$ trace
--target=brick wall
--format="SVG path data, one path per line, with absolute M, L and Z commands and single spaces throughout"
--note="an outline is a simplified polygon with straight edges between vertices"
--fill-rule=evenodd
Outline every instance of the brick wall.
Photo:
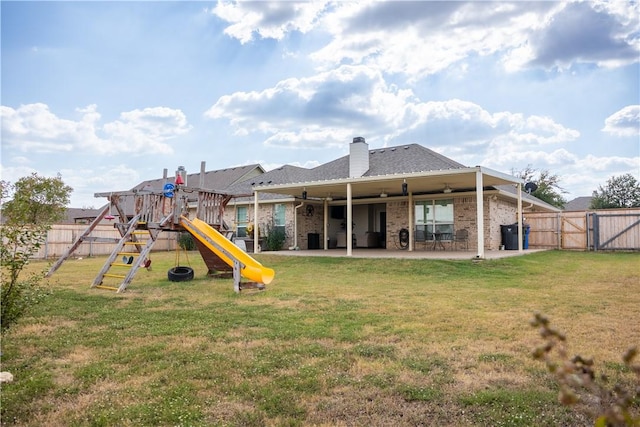
M 517 204 L 500 199 L 495 196 L 486 196 L 483 201 L 484 207 L 484 228 L 485 250 L 498 250 L 501 243 L 501 229 L 499 225 L 516 223 Z M 470 250 L 477 250 L 477 238 L 476 197 L 461 197 L 454 199 L 454 226 L 456 230 L 466 228 L 469 232 L 469 246 Z
M 408 201 L 388 201 L 386 211 L 387 225 L 386 248 L 389 249 L 397 249 L 397 244 L 399 232 L 403 227 L 409 229 Z

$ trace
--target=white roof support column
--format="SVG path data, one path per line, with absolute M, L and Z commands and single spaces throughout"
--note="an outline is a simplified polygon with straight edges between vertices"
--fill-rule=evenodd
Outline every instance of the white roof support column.
M 253 229 L 254 249 L 254 253 L 258 253 L 262 251 L 259 244 L 259 232 L 258 217 L 259 205 L 258 201 L 259 199 L 257 190 L 254 194 L 254 225 Z
M 476 172 L 476 204 L 477 216 L 476 220 L 477 224 L 477 257 L 482 259 L 485 257 L 484 240 L 484 212 L 483 189 L 483 176 L 481 168 L 478 168 Z
M 353 235 L 352 216 L 352 187 L 351 183 L 347 183 L 347 215 L 346 240 L 347 256 L 352 256 Z
M 518 225 L 518 250 L 521 254 L 523 251 L 523 224 L 524 218 L 523 218 L 522 195 L 522 183 L 516 184 L 517 196 L 518 196 L 517 201 Z
M 410 192 L 408 196 L 408 223 L 409 239 L 409 243 L 408 250 L 413 252 L 414 248 L 414 218 L 413 197 L 412 192 Z
M 329 239 L 328 238 L 328 225 L 329 211 L 328 200 L 325 198 L 323 202 L 323 235 L 324 243 L 323 248 L 325 251 L 328 250 Z

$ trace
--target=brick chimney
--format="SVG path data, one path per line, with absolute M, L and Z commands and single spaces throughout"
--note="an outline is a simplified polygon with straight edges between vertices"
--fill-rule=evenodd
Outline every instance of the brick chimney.
M 362 177 L 369 169 L 369 149 L 364 137 L 354 137 L 353 141 L 350 145 L 349 164 L 349 177 Z

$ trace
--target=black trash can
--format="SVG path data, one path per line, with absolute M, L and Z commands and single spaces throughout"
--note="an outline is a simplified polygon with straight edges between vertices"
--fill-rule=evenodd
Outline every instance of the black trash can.
M 308 249 L 311 250 L 320 249 L 320 242 L 319 233 L 308 233 Z
M 505 250 L 518 250 L 518 229 L 517 224 L 511 224 L 509 225 L 501 225 L 501 229 L 502 245 L 504 245 Z

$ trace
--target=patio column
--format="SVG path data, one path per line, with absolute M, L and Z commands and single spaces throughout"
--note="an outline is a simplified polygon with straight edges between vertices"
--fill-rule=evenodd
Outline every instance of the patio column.
M 352 188 L 351 183 L 347 183 L 347 215 L 346 240 L 347 256 L 352 256 L 352 248 L 353 240 L 352 233 L 353 235 L 352 218 Z
M 483 194 L 483 177 L 481 168 L 478 168 L 476 172 L 476 204 L 477 216 L 476 220 L 477 224 L 477 257 L 482 259 L 485 257 L 484 242 L 484 217 Z
M 254 249 L 254 253 L 258 253 L 262 251 L 259 244 L 259 236 L 258 213 L 258 201 L 259 199 L 257 190 L 254 194 L 254 225 L 253 229 Z
M 414 220 L 413 197 L 412 192 L 410 192 L 408 196 L 408 222 L 409 238 L 409 242 L 408 251 L 414 251 L 414 226 L 413 228 Z
M 517 200 L 518 224 L 518 250 L 520 253 L 523 252 L 523 225 L 524 217 L 523 219 L 522 196 L 522 183 L 517 183 L 516 188 L 518 197 Z
M 323 202 L 323 232 L 324 244 L 323 248 L 325 251 L 328 250 L 328 245 L 329 241 L 328 236 L 328 210 L 329 210 L 327 198 L 325 198 Z

